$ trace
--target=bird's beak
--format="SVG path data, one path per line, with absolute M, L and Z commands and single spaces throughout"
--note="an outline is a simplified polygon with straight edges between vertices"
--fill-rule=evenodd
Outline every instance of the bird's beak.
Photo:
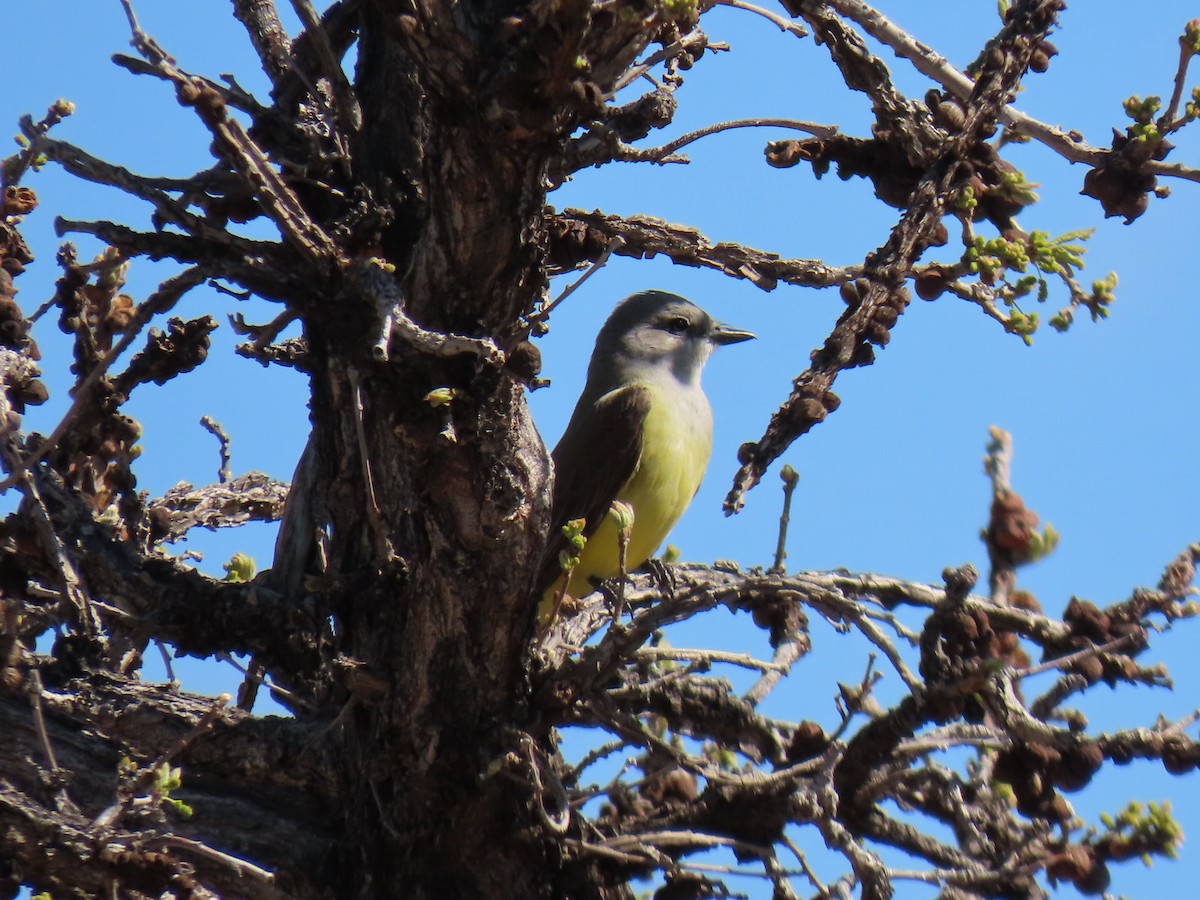
M 738 343 L 753 339 L 757 336 L 753 333 L 722 324 L 716 324 L 708 337 L 714 345 L 720 346 Z

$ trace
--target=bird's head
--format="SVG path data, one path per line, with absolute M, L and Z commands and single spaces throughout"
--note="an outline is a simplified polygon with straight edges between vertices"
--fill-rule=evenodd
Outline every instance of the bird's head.
M 700 308 L 680 296 L 660 291 L 645 291 L 633 295 L 618 304 L 599 333 L 588 376 L 606 375 L 622 383 L 637 379 L 671 376 L 686 385 L 698 384 L 704 364 L 717 346 L 741 342 L 755 337 L 752 333 L 717 323 Z

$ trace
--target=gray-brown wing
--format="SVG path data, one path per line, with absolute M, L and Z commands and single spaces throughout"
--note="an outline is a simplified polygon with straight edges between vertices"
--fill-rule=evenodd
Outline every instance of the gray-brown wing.
M 568 520 L 586 518 L 585 535 L 590 535 L 599 525 L 619 491 L 635 471 L 641 454 L 643 425 L 650 408 L 650 392 L 643 385 L 633 385 L 606 394 L 589 409 L 576 409 L 566 431 L 552 453 L 555 466 L 552 524 L 543 558 L 537 588 L 539 595 L 560 575 L 559 552 L 567 546 L 561 530 Z

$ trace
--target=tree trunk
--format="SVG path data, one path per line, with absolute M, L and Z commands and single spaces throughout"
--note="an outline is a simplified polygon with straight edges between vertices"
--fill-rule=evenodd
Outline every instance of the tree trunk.
M 499 756 L 512 747 L 511 727 L 524 721 L 526 648 L 535 622 L 529 593 L 548 525 L 549 457 L 529 415 L 522 385 L 511 373 L 472 353 L 445 357 L 394 340 L 386 362 L 372 356 L 389 307 L 353 278 L 343 291 L 310 311 L 304 326 L 311 353 L 317 525 L 327 532 L 323 581 L 341 661 L 352 667 L 337 696 L 344 702 L 335 736 L 349 857 L 343 860 L 338 882 L 364 898 L 402 888 L 405 897 L 534 897 L 546 894 L 549 883 L 529 804 L 507 777 L 490 775 Z M 363 116 L 363 178 L 395 216 L 378 233 L 378 245 L 396 270 L 402 309 L 420 327 L 497 343 L 506 352 L 524 339 L 516 324 L 546 292 L 544 216 L 545 173 L 569 132 L 570 110 L 587 104 L 576 79 L 527 68 L 569 66 L 587 26 L 588 4 L 562 3 L 541 27 L 560 43 L 552 55 L 520 33 L 510 43 L 501 38 L 501 4 L 462 8 L 463 23 L 442 8 L 415 33 L 404 5 L 379 2 L 364 12 L 358 80 Z M 584 100 L 564 105 L 553 93 L 574 89 Z M 515 88 L 536 79 L 544 100 Z M 445 406 L 426 397 L 449 388 Z

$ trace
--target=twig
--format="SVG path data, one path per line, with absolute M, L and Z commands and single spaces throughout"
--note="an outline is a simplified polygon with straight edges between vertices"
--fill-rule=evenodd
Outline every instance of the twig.
M 749 655 L 723 651 L 676 648 L 642 647 L 636 651 L 635 658 L 650 660 L 664 659 L 671 660 L 690 660 L 705 663 L 726 663 L 763 672 L 775 672 L 784 673 L 789 669 L 786 664 L 759 660 Z
M 0 495 L 12 487 L 23 474 L 42 461 L 56 448 L 74 419 L 87 405 L 91 390 L 154 315 L 169 310 L 183 294 L 205 280 L 200 267 L 192 267 L 160 284 L 159 288 L 137 307 L 124 334 L 76 386 L 72 404 L 51 433 L 38 447 L 36 452 L 23 458 L 11 468 L 9 476 L 0 482 Z
M 626 241 L 620 234 L 612 236 L 601 253 L 597 258 L 578 279 L 561 292 L 559 296 L 530 316 L 528 321 L 532 324 L 545 321 L 555 309 L 607 263 L 612 253 L 625 246 Z
M 239 687 L 236 701 L 237 707 L 248 712 L 252 711 L 257 698 L 259 686 L 264 682 L 265 667 L 252 656 L 245 677 Z
M 756 706 L 782 679 L 790 670 L 795 661 L 801 657 L 808 647 L 807 640 L 790 640 L 782 643 L 776 648 L 770 666 L 745 694 L 742 698 L 752 706 Z
M 754 118 L 715 123 L 685 134 L 659 147 L 642 149 L 632 147 L 615 157 L 624 161 L 685 161 L 684 157 L 670 158 L 676 151 L 704 137 L 726 131 L 744 128 L 771 127 L 796 130 L 822 138 L 829 138 L 839 133 L 839 126 L 830 126 L 790 119 L 768 118 Z
M 923 689 L 924 681 L 910 670 L 896 648 L 880 629 L 866 616 L 860 613 L 852 619 L 857 628 L 884 654 L 905 683 L 911 692 L 918 692 Z
M 728 49 L 727 46 L 708 43 L 706 35 L 696 29 L 679 39 L 653 53 L 640 63 L 631 67 L 615 82 L 612 91 L 604 99 L 610 99 L 657 64 L 680 55 L 684 52 L 699 48 L 714 49 Z
M 1186 83 L 1186 75 L 1193 53 L 1186 39 L 1180 38 L 1180 57 L 1175 76 L 1173 92 L 1166 111 L 1158 120 L 1158 126 L 1161 133 L 1166 134 L 1178 129 L 1184 122 L 1176 123 L 1175 118 Z
M 788 19 L 768 10 L 742 0 L 715 0 L 715 5 L 722 5 L 756 14 L 775 24 L 781 31 L 792 34 L 799 38 L 808 36 L 809 31 L 797 22 Z
M 1102 645 L 1094 645 L 1064 656 L 1057 657 L 1026 669 L 1014 669 L 1011 675 L 1012 679 L 1016 681 L 1049 671 L 1066 669 L 1078 662 L 1102 654 L 1109 653 L 1119 650 L 1124 646 L 1133 644 L 1135 640 L 1134 635 L 1124 635 Z
M 555 815 L 547 811 L 545 802 L 546 788 L 543 782 L 541 761 L 544 757 L 529 734 L 521 734 L 519 744 L 524 754 L 523 760 L 527 766 L 532 783 L 536 808 L 540 821 L 553 833 L 560 836 L 566 834 L 571 821 L 571 807 L 564 787 L 561 781 L 553 771 L 551 764 L 547 763 L 546 772 L 550 781 L 550 790 L 557 809 Z
M 790 509 L 793 495 L 798 483 L 799 476 L 795 469 L 789 465 L 784 465 L 780 472 L 780 476 L 783 483 L 783 506 L 780 518 L 777 544 L 773 563 L 767 572 L 771 574 L 785 574 L 784 562 L 786 558 L 786 543 L 788 527 L 790 523 Z
M 268 323 L 257 330 L 253 346 L 255 350 L 259 351 L 271 344 L 283 329 L 293 322 L 299 320 L 299 315 L 291 310 L 285 310 Z
M 176 835 L 167 834 L 165 835 L 152 835 L 146 840 L 149 845 L 167 846 L 191 852 L 232 869 L 239 877 L 252 879 L 262 884 L 274 884 L 275 878 L 273 873 L 252 863 L 224 852 L 192 839 Z
M 802 870 L 809 881 L 818 892 L 818 896 L 824 896 L 828 893 L 825 886 L 808 864 L 805 854 L 801 851 L 790 837 L 784 834 L 779 841 L 788 849 L 798 861 Z
M 201 425 L 218 439 L 219 443 L 220 464 L 218 472 L 218 480 L 220 484 L 227 484 L 232 478 L 230 466 L 230 438 L 221 425 L 208 415 L 204 415 L 200 420 Z
M 627 553 L 634 520 L 634 511 L 631 506 L 621 501 L 613 501 L 611 514 L 617 523 L 617 544 L 618 566 L 616 592 L 611 628 L 621 628 L 620 620 L 624 611 L 626 589 L 628 578 Z
M 29 693 L 36 730 L 49 766 L 52 772 L 58 772 L 59 768 L 48 734 L 41 703 L 41 694 L 44 688 L 39 671 L 35 668 L 30 671 L 30 686 Z
M 266 679 L 262 671 L 253 673 L 245 666 L 240 663 L 227 652 L 222 651 L 213 655 L 217 660 L 229 664 L 243 674 L 247 680 L 255 679 L 256 683 L 265 686 L 272 693 L 294 705 L 300 706 L 311 711 L 317 709 L 314 705 L 298 695 Z
M 535 643 L 540 648 L 549 634 L 553 625 L 557 621 L 568 590 L 572 569 L 564 567 L 558 581 L 548 614 L 543 621 L 539 622 L 539 632 Z
M 592 765 L 615 752 L 619 751 L 629 744 L 619 739 L 604 744 L 589 751 L 577 764 L 573 766 L 568 776 L 564 781 L 568 784 L 575 784 L 584 771 Z
M 52 127 L 74 112 L 74 106 L 67 101 L 59 100 L 49 107 L 45 116 L 34 126 L 30 117 L 21 117 L 21 127 L 29 142 L 19 153 L 0 162 L 0 181 L 8 188 L 17 185 L 27 170 L 40 155 L 43 138 Z
M 156 638 L 153 642 L 160 652 L 164 665 L 165 673 L 169 682 L 177 683 L 173 669 L 173 660 L 164 643 L 160 640 Z
M 380 561 L 394 560 L 395 555 L 390 536 L 376 496 L 369 451 L 365 433 L 365 412 L 362 400 L 361 382 L 356 369 L 350 368 L 349 374 L 353 392 L 353 407 L 356 438 L 365 494 L 366 508 Z
M 985 472 L 992 481 L 993 494 L 999 494 L 1004 491 L 1011 491 L 1011 465 L 1013 448 L 1011 434 L 995 426 L 990 426 L 988 430 L 991 439 L 987 447 L 987 455 L 984 461 Z
M 1165 734 L 1182 734 L 1192 725 L 1200 719 L 1200 709 L 1197 709 L 1161 730 Z

